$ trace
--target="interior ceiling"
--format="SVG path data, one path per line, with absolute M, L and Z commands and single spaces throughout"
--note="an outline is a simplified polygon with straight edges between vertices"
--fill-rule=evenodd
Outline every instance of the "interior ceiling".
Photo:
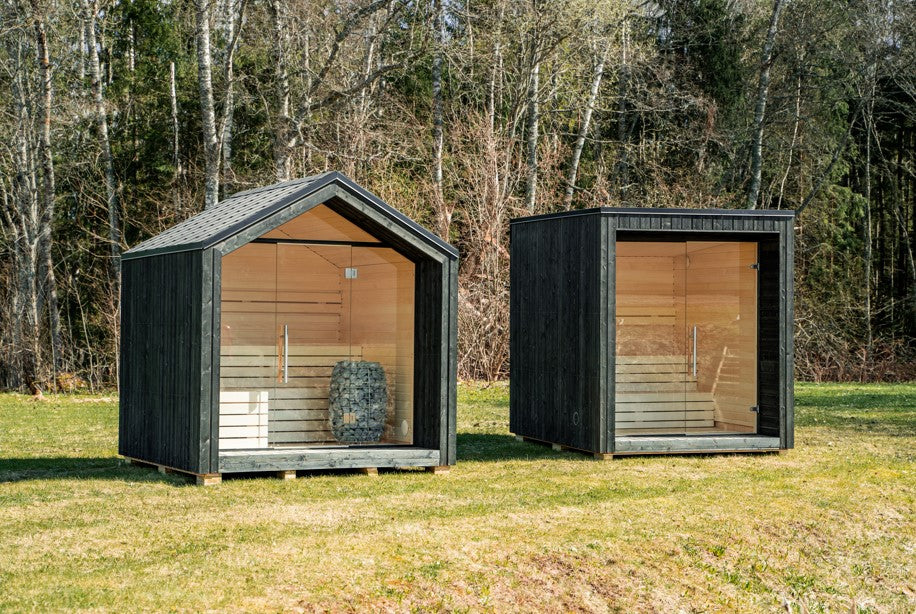
M 338 214 L 322 203 L 264 235 L 260 238 L 277 239 L 354 242 L 382 244 L 379 239 Z M 280 243 L 279 249 L 292 250 L 306 249 L 311 251 L 338 268 L 368 266 L 401 263 L 409 260 L 393 249 L 377 247 L 352 247 L 348 245 L 315 245 L 290 243 L 286 244 Z
M 379 239 L 336 213 L 324 204 L 320 204 L 265 234 L 260 238 L 333 241 L 380 242 Z

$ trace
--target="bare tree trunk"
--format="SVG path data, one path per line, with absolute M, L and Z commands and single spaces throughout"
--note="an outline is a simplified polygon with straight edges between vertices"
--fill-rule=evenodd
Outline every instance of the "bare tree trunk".
M 86 29 L 87 25 L 85 15 L 81 13 L 78 17 L 79 37 L 79 55 L 78 70 L 79 82 L 84 83 L 86 76 L 86 60 L 88 51 L 86 37 Z
M 801 109 L 802 79 L 800 71 L 796 78 L 795 107 L 793 132 L 788 154 L 788 159 L 785 172 L 780 183 L 779 195 L 777 202 L 777 208 L 781 210 L 784 197 L 784 189 L 792 166 L 793 156 L 798 137 L 799 129 L 801 121 Z
M 102 153 L 102 159 L 106 190 L 109 222 L 110 266 L 110 278 L 113 295 L 117 306 L 120 284 L 121 235 L 118 196 L 109 136 L 107 113 L 105 106 L 101 68 L 96 39 L 96 30 L 98 14 L 98 0 L 83 0 L 83 7 L 86 14 L 91 86 L 94 98 L 96 121 Z
M 274 140 L 274 161 L 276 180 L 281 181 L 288 181 L 291 176 L 291 153 L 296 144 L 290 108 L 290 87 L 288 71 L 288 52 L 290 44 L 286 11 L 286 3 L 282 0 L 270 0 L 269 5 L 272 20 L 275 61 L 275 92 L 277 107 L 277 117 L 275 121 Z
M 529 77 L 528 98 L 527 129 L 527 176 L 525 200 L 525 205 L 529 212 L 534 213 L 536 205 L 536 201 L 538 161 L 537 154 L 539 131 L 539 82 L 540 64 L 539 51 L 536 47 L 532 51 L 534 57 Z
M 15 205 L 13 209 L 15 226 L 16 282 L 15 292 L 17 296 L 18 308 L 14 315 L 15 361 L 21 377 L 21 383 L 36 391 L 42 370 L 41 366 L 38 281 L 41 223 L 39 209 L 31 131 L 30 107 L 24 75 L 22 42 L 20 40 L 10 55 L 14 63 L 13 69 L 12 92 L 17 125 L 14 139 L 16 174 L 13 181 Z
M 865 285 L 866 354 L 864 364 L 866 371 L 870 369 L 874 343 L 872 309 L 872 268 L 873 264 L 872 235 L 872 219 L 871 150 L 874 125 L 874 98 L 876 86 L 875 67 L 873 63 L 869 75 L 870 80 L 868 98 L 864 108 L 865 116 L 864 120 L 866 132 L 865 181 L 864 273 Z M 867 371 L 863 376 L 863 380 L 868 376 Z
M 899 200 L 894 203 L 894 212 L 895 218 L 902 231 L 901 233 L 903 238 L 906 258 L 909 288 L 907 300 L 907 316 L 904 322 L 908 323 L 907 328 L 914 329 L 916 324 L 916 260 L 914 260 L 913 246 L 911 239 L 911 233 L 902 214 Z
M 616 179 L 620 201 L 624 200 L 629 182 L 628 150 L 627 143 L 629 129 L 628 125 L 627 106 L 629 79 L 629 44 L 629 23 L 625 18 L 621 24 L 621 63 L 618 80 L 618 107 L 617 130 L 619 152 L 615 166 Z
M 176 211 L 181 211 L 180 192 L 178 183 L 183 175 L 183 169 L 180 156 L 179 142 L 180 132 L 180 126 L 178 112 L 175 63 L 170 61 L 170 82 L 169 84 L 172 126 L 172 151 L 173 173 L 172 181 L 173 185 L 173 204 Z
M 565 210 L 571 209 L 580 160 L 589 129 L 594 108 L 603 76 L 606 57 L 610 50 L 610 44 L 608 44 L 604 52 L 596 64 L 586 106 L 573 151 L 567 178 L 567 184 L 564 203 Z
M 212 57 L 210 47 L 209 0 L 194 0 L 196 21 L 195 35 L 197 48 L 198 82 L 201 110 L 205 160 L 205 208 L 210 208 L 218 202 L 219 188 L 220 156 L 215 114 L 212 80 Z
M 443 21 L 443 0 L 439 0 L 434 3 L 433 29 L 436 48 L 434 53 L 432 67 L 433 123 L 433 189 L 438 221 L 438 232 L 440 236 L 447 240 L 449 235 L 453 211 L 445 204 L 443 180 L 444 121 L 443 116 L 442 71 L 444 47 Z
M 771 17 L 761 57 L 758 90 L 754 116 L 750 158 L 750 182 L 747 193 L 747 209 L 756 209 L 758 201 L 762 174 L 762 148 L 765 112 L 768 98 L 770 68 L 772 64 L 775 39 L 778 27 L 778 22 L 785 0 L 775 0 Z
M 222 157 L 222 171 L 223 175 L 222 188 L 224 197 L 229 195 L 233 190 L 232 186 L 234 177 L 232 166 L 232 145 L 234 122 L 235 99 L 234 94 L 234 56 L 240 32 L 240 24 L 246 0 L 226 0 L 226 24 L 225 75 L 226 90 L 220 132 L 220 149 Z
M 35 17 L 35 28 L 40 74 L 40 95 L 41 128 L 39 136 L 39 152 L 42 169 L 42 183 L 43 201 L 41 211 L 40 249 L 43 272 L 43 283 L 47 300 L 49 318 L 53 376 L 56 382 L 56 375 L 62 365 L 62 339 L 57 286 L 52 254 L 52 228 L 54 217 L 56 192 L 54 167 L 51 144 L 51 121 L 53 97 L 52 82 L 52 70 L 50 62 L 45 25 L 38 3 L 33 0 L 32 5 Z

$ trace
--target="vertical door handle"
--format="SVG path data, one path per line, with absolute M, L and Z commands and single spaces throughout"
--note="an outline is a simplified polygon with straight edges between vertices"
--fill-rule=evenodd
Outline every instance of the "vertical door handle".
M 693 340 L 692 349 L 692 358 L 693 362 L 692 371 L 694 377 L 698 376 L 697 375 L 697 326 L 693 326 L 692 333 Z
M 288 383 L 288 375 L 289 353 L 289 346 L 288 325 L 284 323 L 284 335 L 283 354 L 284 358 L 283 363 L 283 383 Z

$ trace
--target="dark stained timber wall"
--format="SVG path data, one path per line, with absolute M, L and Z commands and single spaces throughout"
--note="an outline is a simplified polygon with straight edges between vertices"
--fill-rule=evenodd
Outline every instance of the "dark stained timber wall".
M 121 346 L 120 384 L 121 398 L 119 429 L 119 453 L 125 456 L 193 472 L 200 471 L 201 385 L 201 296 L 202 252 L 190 251 L 123 261 L 122 266 Z
M 606 352 L 599 331 L 601 316 L 602 223 L 599 215 L 585 215 L 552 219 L 541 223 L 512 225 L 511 314 L 510 428 L 518 435 L 584 450 L 594 450 L 600 447 L 606 399 L 601 381 Z
M 415 365 L 414 388 L 415 426 L 415 446 L 439 449 L 442 456 L 441 464 L 453 464 L 456 459 L 455 439 L 456 427 L 454 418 L 457 394 L 455 388 L 457 373 L 456 351 L 457 277 L 457 262 L 449 261 L 444 264 L 428 260 L 422 260 L 416 264 L 415 321 Z

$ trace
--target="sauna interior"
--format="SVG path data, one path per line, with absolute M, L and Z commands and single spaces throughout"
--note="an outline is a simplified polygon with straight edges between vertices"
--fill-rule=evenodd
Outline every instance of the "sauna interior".
M 329 389 L 333 367 L 340 361 L 371 361 L 383 365 L 387 387 L 387 411 L 382 438 L 372 444 L 413 444 L 414 304 L 414 263 L 325 205 L 319 205 L 222 258 L 220 321 L 220 449 L 235 449 L 355 445 L 336 441 L 329 423 Z
M 754 433 L 757 429 L 757 242 L 661 241 L 618 241 L 616 257 L 616 358 L 615 425 L 617 435 Z

